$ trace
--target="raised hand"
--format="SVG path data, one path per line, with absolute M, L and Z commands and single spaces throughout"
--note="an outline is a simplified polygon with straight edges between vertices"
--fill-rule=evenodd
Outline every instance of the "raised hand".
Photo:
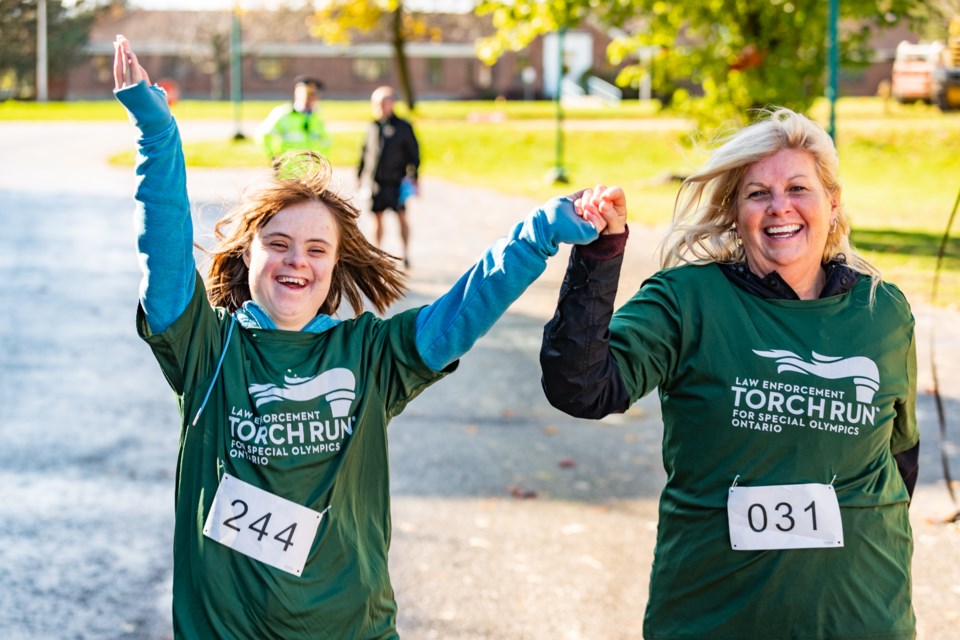
M 574 196 L 574 206 L 577 214 L 593 224 L 602 234 L 619 234 L 625 231 L 627 219 L 626 197 L 621 187 L 607 187 L 603 185 L 598 185 L 592 189 L 583 190 Z
M 117 35 L 114 43 L 115 51 L 114 67 L 115 89 L 120 89 L 134 85 L 143 80 L 150 84 L 149 76 L 146 71 L 139 63 L 136 55 L 133 51 L 129 41 L 122 35 Z

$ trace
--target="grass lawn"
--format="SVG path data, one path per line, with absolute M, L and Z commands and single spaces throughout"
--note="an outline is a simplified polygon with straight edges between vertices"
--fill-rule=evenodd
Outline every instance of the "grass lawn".
M 656 112 L 654 106 L 634 102 L 614 109 L 565 109 L 562 162 L 571 184 L 558 186 L 544 179 L 557 163 L 556 105 L 549 102 L 421 102 L 413 119 L 422 144 L 424 173 L 464 184 L 482 186 L 541 199 L 599 183 L 622 185 L 626 189 L 634 223 L 658 225 L 668 222 L 678 184 L 668 176 L 687 172 L 706 156 L 686 142 L 691 130 L 684 122 Z M 854 225 L 854 244 L 918 302 L 929 300 L 933 274 L 942 237 L 960 185 L 960 114 L 943 114 L 929 105 L 901 105 L 872 98 L 839 100 L 836 119 L 845 205 Z M 0 102 L 0 119 L 118 120 L 124 118 L 113 101 L 104 102 L 31 104 Z M 323 109 L 328 122 L 346 124 L 335 133 L 331 163 L 350 167 L 356 162 L 362 135 L 358 128 L 370 117 L 367 103 L 325 101 Z M 188 145 L 184 152 L 190 166 L 263 166 L 265 158 L 252 141 L 215 140 Z M 960 306 L 960 230 L 953 229 L 940 279 L 939 305 Z M 174 108 L 178 119 L 233 119 L 231 103 L 185 101 Z M 244 102 L 241 116 L 248 121 L 263 118 L 275 102 Z M 825 125 L 829 107 L 824 101 L 813 108 L 812 116 Z M 113 161 L 132 162 L 132 154 L 119 154 Z
M 463 121 L 472 116 L 494 117 L 501 114 L 513 120 L 538 120 L 555 118 L 556 104 L 550 101 L 510 102 L 484 101 L 426 101 L 417 103 L 414 122 L 444 120 Z M 122 120 L 126 117 L 113 100 L 106 99 L 110 92 L 105 90 L 105 99 L 100 101 L 50 102 L 42 104 L 9 100 L 0 102 L 0 120 L 98 120 L 103 121 Z M 618 107 L 609 109 L 586 107 L 567 108 L 564 115 L 570 119 L 589 120 L 615 118 L 648 118 L 657 116 L 657 103 L 625 102 Z M 177 117 L 182 120 L 231 119 L 235 116 L 233 105 L 229 102 L 186 100 L 176 104 L 174 108 Z M 324 112 L 329 121 L 366 121 L 371 115 L 368 101 L 322 101 Z M 244 101 L 240 109 L 241 118 L 260 121 L 277 105 L 276 101 Z M 397 103 L 397 113 L 404 117 L 411 117 L 404 104 Z

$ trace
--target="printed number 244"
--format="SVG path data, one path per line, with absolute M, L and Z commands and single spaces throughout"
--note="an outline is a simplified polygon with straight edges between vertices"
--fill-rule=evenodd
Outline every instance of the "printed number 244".
M 227 518 L 222 522 L 224 526 L 242 533 L 244 526 L 256 534 L 258 543 L 272 533 L 268 530 L 272 514 L 268 511 L 248 524 L 239 522 L 247 517 L 249 508 L 246 502 L 237 498 L 230 503 L 238 512 L 234 516 Z M 283 544 L 283 551 L 287 551 L 293 544 L 292 540 L 298 523 L 294 522 L 274 534 L 272 538 Z

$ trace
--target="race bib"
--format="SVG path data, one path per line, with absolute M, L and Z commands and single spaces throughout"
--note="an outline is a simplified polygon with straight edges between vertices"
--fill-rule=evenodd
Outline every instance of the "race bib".
M 203 529 L 204 535 L 240 553 L 297 576 L 301 575 L 323 514 L 258 488 L 225 473 L 222 478 Z
M 838 501 L 832 485 L 809 483 L 803 484 L 749 487 L 735 486 L 729 489 L 727 510 L 731 545 L 734 550 L 758 550 L 816 548 L 843 548 L 843 532 Z

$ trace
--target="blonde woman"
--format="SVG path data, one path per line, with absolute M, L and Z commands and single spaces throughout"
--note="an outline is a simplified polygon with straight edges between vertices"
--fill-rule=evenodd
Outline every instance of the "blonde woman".
M 560 242 L 591 242 L 604 219 L 577 216 L 570 199 L 556 199 L 532 213 L 496 242 L 450 291 L 430 305 L 383 318 L 362 311 L 364 297 L 381 313 L 404 293 L 403 278 L 393 259 L 366 241 L 357 227 L 358 210 L 330 189 L 327 161 L 312 153 L 283 157 L 270 186 L 251 195 L 218 225 L 207 284 L 198 275 L 192 254 L 192 229 L 179 132 L 160 90 L 151 86 L 127 39 L 117 38 L 114 91 L 139 130 L 136 197 L 142 284 L 137 324 L 177 397 L 182 419 L 176 491 L 173 590 L 174 635 L 178 638 L 396 639 L 396 602 L 389 578 L 387 556 L 391 529 L 386 426 L 414 396 L 455 369 L 457 361 L 541 272 Z M 353 307 L 354 317 L 342 319 L 335 314 L 343 301 Z
M 708 163 L 683 182 L 671 230 L 661 248 L 662 268 L 621 309 L 613 310 L 626 235 L 626 206 L 621 189 L 600 187 L 582 194 L 577 209 L 605 217 L 608 227 L 597 242 L 573 250 L 555 316 L 545 328 L 541 357 L 544 390 L 551 403 L 571 415 L 591 419 L 626 410 L 636 399 L 658 389 L 664 425 L 662 456 L 668 479 L 661 495 L 658 531 L 643 636 L 656 639 L 705 638 L 914 638 L 910 564 L 913 546 L 907 510 L 916 477 L 919 443 L 915 414 L 916 364 L 913 317 L 903 294 L 851 248 L 838 179 L 838 157 L 831 139 L 815 122 L 781 108 L 736 133 L 717 147 Z

